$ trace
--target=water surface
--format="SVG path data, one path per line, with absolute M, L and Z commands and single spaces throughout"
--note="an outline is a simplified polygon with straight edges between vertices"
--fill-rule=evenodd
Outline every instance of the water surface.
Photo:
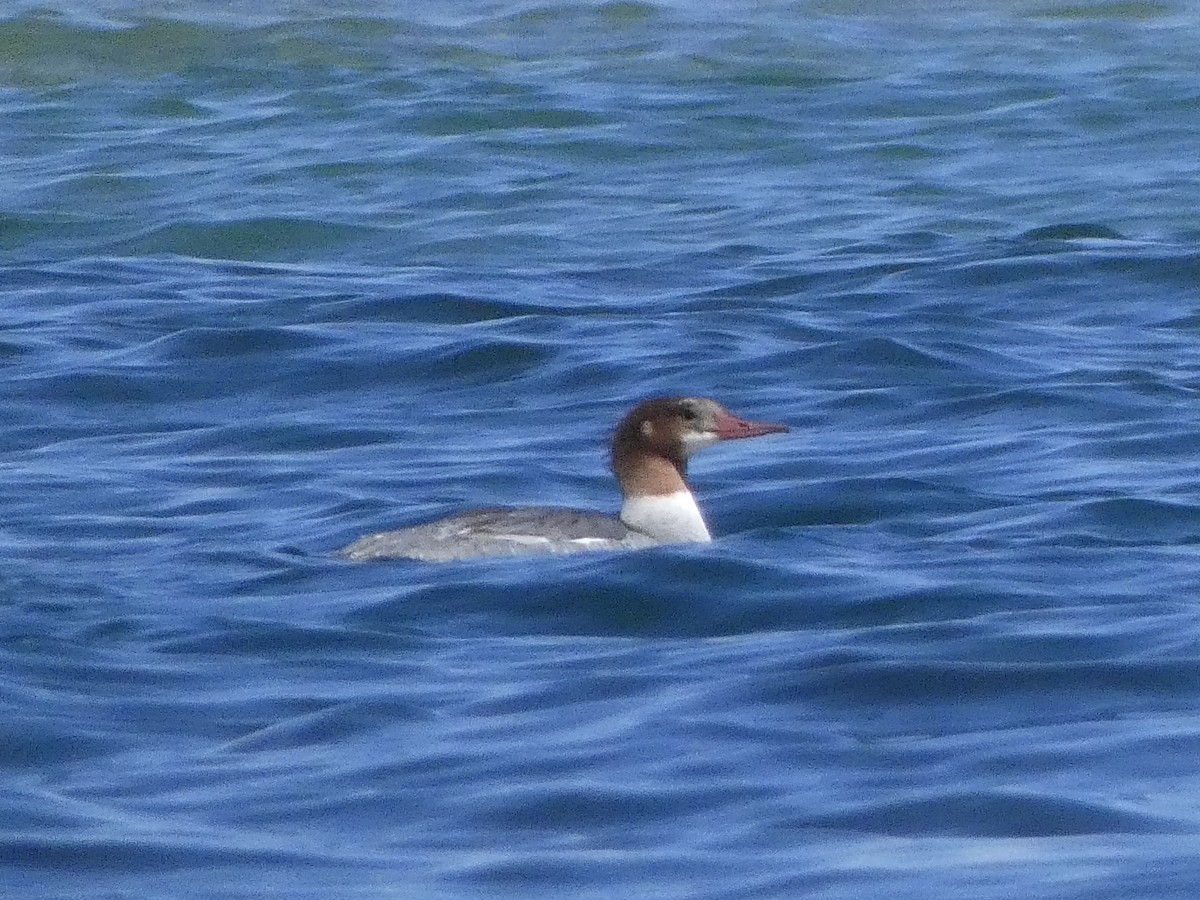
M 1185 3 L 930 3 L 454 2 L 423 10 L 375 2 L 275 3 L 254 14 L 193 0 L 185 4 L 17 3 L 0 17 L 0 328 L 3 506 L 0 882 L 12 896 L 561 898 L 1194 897 L 1200 808 L 1200 613 L 1196 612 L 1200 401 L 1196 20 Z M 708 451 L 691 473 L 718 542 L 635 553 L 442 565 L 342 563 L 332 552 L 359 535 L 475 505 L 555 503 L 611 511 L 619 501 L 604 456 L 611 425 L 638 398 L 665 393 L 712 395 L 746 416 L 791 423 L 792 434 Z

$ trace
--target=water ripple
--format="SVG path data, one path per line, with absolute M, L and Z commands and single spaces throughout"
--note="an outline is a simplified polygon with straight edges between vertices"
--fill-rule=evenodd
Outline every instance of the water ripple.
M 1200 623 L 1197 613 L 1197 254 L 1194 23 L 1181 3 L 870 5 L 611 2 L 305 6 L 18 4 L 0 12 L 0 109 L 6 125 L 0 227 L 0 342 L 5 573 L 0 578 L 1 883 L 5 896 L 559 898 L 937 897 L 1192 898 L 1200 879 L 1194 851 Z M 333 553 L 358 535 L 478 505 L 562 504 L 615 513 L 620 500 L 605 451 L 616 418 L 645 395 L 712 394 L 743 415 L 790 423 L 790 434 L 712 448 L 688 472 L 717 541 L 710 545 L 554 559 L 351 565 Z

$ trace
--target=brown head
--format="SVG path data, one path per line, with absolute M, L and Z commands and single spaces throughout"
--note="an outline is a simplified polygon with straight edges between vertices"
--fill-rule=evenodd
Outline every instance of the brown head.
M 715 401 L 706 398 L 671 397 L 646 400 L 634 408 L 617 427 L 612 446 L 612 466 L 625 495 L 664 495 L 687 489 L 685 480 L 687 461 L 692 453 L 724 440 L 747 438 L 789 431 L 785 425 L 739 419 Z

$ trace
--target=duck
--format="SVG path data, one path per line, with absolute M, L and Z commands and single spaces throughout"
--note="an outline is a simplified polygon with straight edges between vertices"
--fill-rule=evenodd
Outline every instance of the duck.
M 340 557 L 355 562 L 403 559 L 440 562 L 478 558 L 642 549 L 661 545 L 711 542 L 712 535 L 687 481 L 687 463 L 694 453 L 723 442 L 789 432 L 787 425 L 739 418 L 712 398 L 674 396 L 650 398 L 639 403 L 618 423 L 611 442 L 611 466 L 623 495 L 619 516 L 559 507 L 488 508 L 464 512 L 412 527 L 369 534 L 339 550 Z

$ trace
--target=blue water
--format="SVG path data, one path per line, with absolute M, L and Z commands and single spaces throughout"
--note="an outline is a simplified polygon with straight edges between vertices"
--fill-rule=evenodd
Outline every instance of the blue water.
M 8 4 L 0 15 L 0 510 L 0 703 L 0 894 L 25 898 L 821 898 L 1194 898 L 1200 890 L 1200 497 L 1200 77 L 1195 12 L 1180 2 L 621 2 L 273 3 L 252 14 L 225 3 L 50 2 Z M 604 446 L 614 421 L 638 398 L 665 392 L 715 396 L 741 415 L 791 423 L 793 433 L 711 450 L 694 460 L 692 480 L 718 540 L 711 546 L 529 560 L 352 565 L 332 555 L 356 536 L 476 505 L 544 503 L 615 509 Z

